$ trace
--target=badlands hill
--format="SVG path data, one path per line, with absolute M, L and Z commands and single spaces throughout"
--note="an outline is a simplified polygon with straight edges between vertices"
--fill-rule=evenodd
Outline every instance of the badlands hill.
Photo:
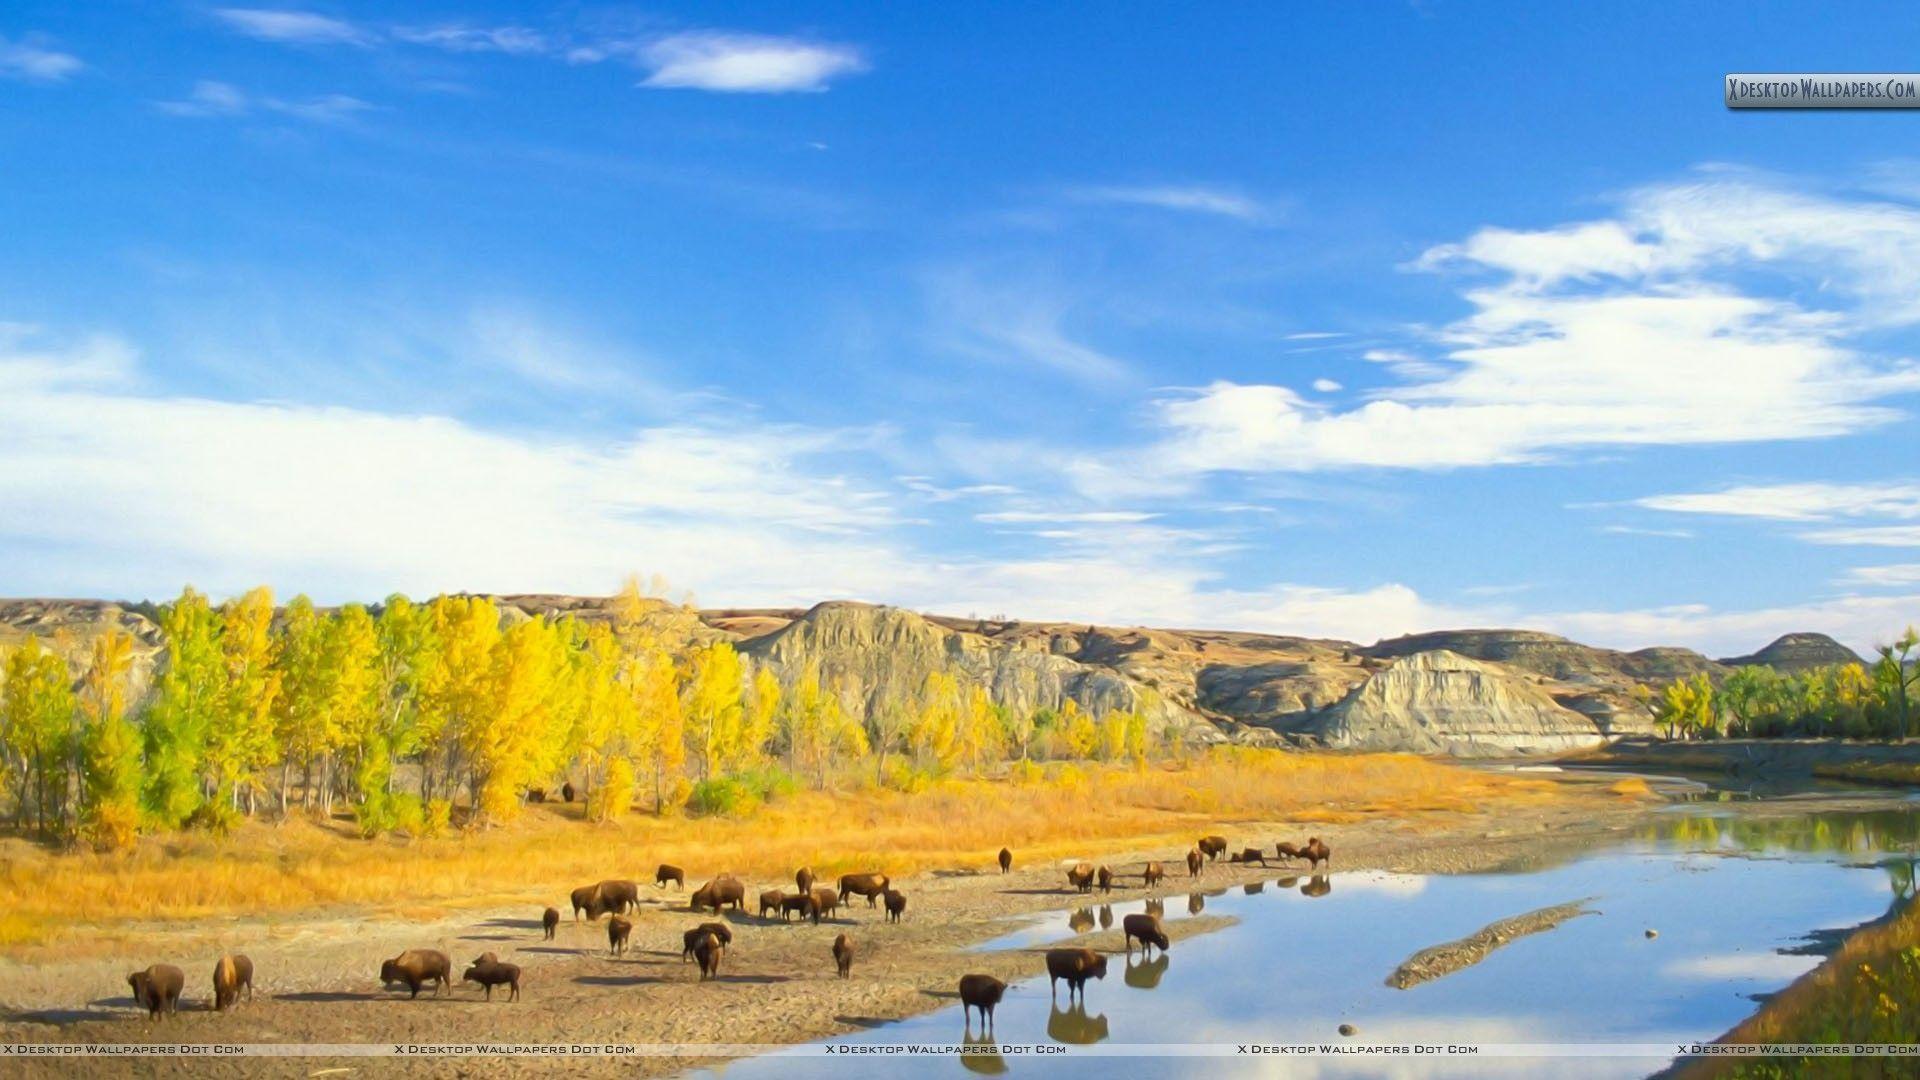
M 1195 742 L 1315 745 L 1480 756 L 1557 751 L 1651 731 L 1652 716 L 1634 690 L 1701 673 L 1718 680 L 1739 664 L 1770 664 L 1789 670 L 1858 658 L 1824 634 L 1788 634 L 1753 655 L 1719 662 L 1687 649 L 1661 647 L 1621 653 L 1526 629 L 1476 629 L 1425 633 L 1368 644 L 1280 635 L 943 617 L 839 600 L 807 609 L 695 610 L 655 601 L 646 615 L 651 630 L 675 650 L 723 638 L 787 678 L 809 669 L 841 683 L 856 710 L 907 699 L 936 670 L 987 689 L 996 702 L 1020 711 L 1060 707 L 1069 699 L 1095 714 L 1118 708 L 1142 711 L 1156 731 L 1172 730 Z M 165 656 L 151 605 L 68 600 L 0 600 L 0 651 L 34 634 L 57 645 L 79 669 L 92 640 L 109 627 L 126 628 L 136 641 L 136 680 L 143 688 Z M 562 614 L 595 621 L 612 618 L 608 599 L 557 595 L 495 596 L 507 620 Z

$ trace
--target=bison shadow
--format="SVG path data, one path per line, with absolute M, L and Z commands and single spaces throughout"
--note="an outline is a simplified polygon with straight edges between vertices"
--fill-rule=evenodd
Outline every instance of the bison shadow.
M 571 980 L 576 984 L 589 986 L 622 987 L 661 983 L 667 980 L 660 976 L 652 975 L 578 975 Z
M 272 995 L 275 1000 L 317 1003 L 382 1000 L 391 997 L 402 996 L 402 992 L 397 990 L 390 992 L 305 991 Z M 428 994 L 427 989 L 423 987 L 423 996 Z
M 877 1017 L 847 1015 L 843 1014 L 834 1016 L 835 1022 L 865 1029 L 876 1029 L 894 1022 L 886 1019 Z
M 546 946 L 528 946 L 518 950 L 522 952 L 560 955 L 575 956 L 589 955 L 593 951 L 585 948 L 573 948 Z
M 777 984 L 795 981 L 795 977 L 786 975 L 731 975 L 723 971 L 716 978 L 721 981 L 760 985 L 766 985 Z
M 541 929 L 543 925 L 540 919 L 498 917 L 487 920 L 481 926 L 529 930 Z
M 458 940 L 473 941 L 513 941 L 524 940 L 519 935 L 494 934 L 470 934 L 460 936 Z

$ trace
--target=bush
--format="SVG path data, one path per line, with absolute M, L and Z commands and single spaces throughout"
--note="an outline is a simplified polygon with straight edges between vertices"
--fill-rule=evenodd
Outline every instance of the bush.
M 938 779 L 937 775 L 932 769 L 916 766 L 906 759 L 896 759 L 889 762 L 882 778 L 883 786 L 903 793 L 912 794 L 924 791 Z
M 450 800 L 443 798 L 437 798 L 430 801 L 425 808 L 425 817 L 421 830 L 421 836 L 440 836 L 448 832 L 451 826 L 452 804 Z
M 760 796 L 737 777 L 727 776 L 703 780 L 694 785 L 686 803 L 687 811 L 696 816 L 720 816 L 737 818 L 747 816 L 761 805 Z

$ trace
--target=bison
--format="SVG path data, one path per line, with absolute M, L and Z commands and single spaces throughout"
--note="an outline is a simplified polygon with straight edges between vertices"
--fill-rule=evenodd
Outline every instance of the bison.
M 779 911 L 783 922 L 787 920 L 789 914 L 797 914 L 803 919 L 812 919 L 816 924 L 819 920 L 819 906 L 815 896 L 810 893 L 784 897 Z
M 1167 875 L 1164 867 L 1159 861 L 1148 861 L 1145 866 L 1142 873 L 1144 887 L 1151 888 L 1155 886 Z
M 476 963 L 465 971 L 462 982 L 474 982 L 485 988 L 486 999 L 490 1001 L 493 988 L 500 985 L 509 987 L 508 1001 L 519 1000 L 521 970 L 517 965 L 494 961 L 487 963 Z M 616 918 L 615 923 L 626 921 Z
M 1310 869 L 1317 868 L 1322 862 L 1330 867 L 1330 848 L 1317 837 L 1311 837 L 1301 852 L 1301 856 L 1309 860 Z
M 610 951 L 612 955 L 617 956 L 621 955 L 626 951 L 632 928 L 631 921 L 621 916 L 616 915 L 611 918 L 608 925 L 608 934 Z
M 436 995 L 443 990 L 450 992 L 450 977 L 451 963 L 445 954 L 436 950 L 413 949 L 405 951 L 397 957 L 383 963 L 380 975 L 382 985 L 404 984 L 410 991 L 410 998 L 416 998 L 421 987 L 433 983 Z
M 1213 861 L 1226 852 L 1227 842 L 1225 837 L 1214 835 L 1200 838 L 1197 845 L 1198 850 L 1206 856 L 1209 861 Z
M 817 923 L 821 918 L 832 915 L 836 912 L 841 900 L 840 894 L 831 887 L 827 886 L 816 886 L 813 891 L 814 909 L 812 913 L 813 920 Z
M 884 894 L 884 899 L 887 921 L 895 923 L 899 922 L 906 908 L 907 898 L 905 894 L 895 890 L 889 889 Z
M 1281 841 L 1276 844 L 1277 858 L 1282 861 L 1296 860 L 1304 857 L 1301 848 L 1287 841 Z
M 795 880 L 798 893 L 805 895 L 810 895 L 814 886 L 815 876 L 810 868 L 804 866 L 795 872 Z
M 1186 857 L 1186 861 L 1190 878 L 1197 877 L 1200 873 L 1204 863 L 1203 854 L 1196 848 L 1190 850 Z
M 549 907 L 544 910 L 542 917 L 542 924 L 545 940 L 553 940 L 556 935 L 557 926 L 560 920 L 560 915 L 557 909 Z
M 1010 870 L 1013 860 L 1012 852 L 1007 848 L 1003 847 L 998 854 L 998 862 L 1002 875 L 1007 874 Z
M 718 975 L 725 948 L 716 936 L 710 932 L 703 932 L 693 946 L 693 953 L 699 964 L 701 981 L 705 981 Z
M 214 999 L 215 1011 L 223 1011 L 238 1001 L 240 988 L 245 987 L 248 1002 L 252 997 L 253 965 L 248 957 L 242 954 L 229 954 L 221 957 L 213 971 Z
M 544 789 L 536 788 L 528 788 L 526 795 L 528 802 L 537 804 L 546 802 L 546 793 Z
M 1122 920 L 1127 953 L 1130 958 L 1134 940 L 1138 938 L 1144 953 L 1150 955 L 1151 947 L 1157 947 L 1164 953 L 1168 948 L 1169 940 L 1161 920 L 1153 914 L 1128 914 Z
M 870 908 L 875 906 L 877 899 L 890 888 L 890 878 L 876 873 L 844 874 L 839 880 L 839 900 L 843 904 L 850 895 L 860 895 L 866 897 Z
M 603 910 L 617 914 L 624 914 L 629 909 L 638 910 L 639 887 L 636 882 L 628 880 L 610 880 L 600 882 L 597 886 L 599 900 Z
M 574 801 L 576 792 L 573 786 L 570 782 L 565 782 L 562 787 L 561 792 L 564 803 L 571 803 Z
M 1107 865 L 1101 865 L 1096 872 L 1097 885 L 1102 893 L 1111 893 L 1114 876 L 1113 872 Z
M 759 897 L 759 916 L 766 919 L 770 913 L 780 913 L 784 919 L 782 908 L 783 902 L 786 898 L 786 894 L 780 890 L 776 889 L 760 892 Z
M 959 996 L 963 1002 L 963 1020 L 970 1032 L 972 1010 L 979 1009 L 984 1030 L 991 1030 L 995 1007 L 999 1004 L 1007 988 L 1006 983 L 990 975 L 982 974 L 968 974 L 962 976 L 958 985 Z
M 704 884 L 690 895 L 690 910 L 698 911 L 709 907 L 716 915 L 727 905 L 744 912 L 744 886 L 737 878 L 724 874 Z
M 1267 865 L 1263 849 L 1250 847 L 1229 856 L 1229 862 L 1234 863 L 1246 864 L 1259 863 L 1263 868 Z
M 664 863 L 659 865 L 656 871 L 656 888 L 663 888 L 670 880 L 677 888 L 685 889 L 685 878 L 684 871 L 679 867 Z
M 177 1003 L 184 987 L 185 977 L 181 968 L 166 964 L 155 964 L 144 970 L 131 973 L 127 979 L 137 1005 L 146 1008 L 150 1018 L 156 1019 L 176 1013 Z
M 1057 982 L 1064 978 L 1069 984 L 1070 1003 L 1077 991 L 1084 1000 L 1084 985 L 1089 978 L 1104 979 L 1107 969 L 1107 958 L 1087 948 L 1057 948 L 1046 951 L 1046 963 L 1050 981 L 1050 993 L 1057 995 Z
M 1067 870 L 1068 883 L 1081 893 L 1088 893 L 1092 891 L 1095 869 L 1091 863 L 1079 862 Z
M 718 922 L 707 922 L 683 933 L 683 963 L 695 956 L 696 945 L 703 936 L 713 936 L 723 950 L 731 944 L 732 936 L 731 930 L 726 924 Z
M 850 936 L 844 933 L 837 935 L 832 945 L 832 953 L 835 960 L 837 971 L 840 978 L 849 978 L 855 951 L 854 943 Z

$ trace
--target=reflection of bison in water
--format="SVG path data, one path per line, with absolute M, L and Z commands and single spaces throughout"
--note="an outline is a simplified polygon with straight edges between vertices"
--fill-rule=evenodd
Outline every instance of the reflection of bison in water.
M 717 915 L 723 907 L 730 906 L 744 912 L 744 885 L 732 875 L 723 875 L 708 882 L 692 893 L 689 900 L 690 910 L 697 911 L 708 907 Z
M 509 988 L 508 1001 L 519 1001 L 521 969 L 517 965 L 495 961 L 478 962 L 468 968 L 463 975 L 463 982 L 474 982 L 485 988 L 486 999 L 490 1001 L 493 987 L 503 985 Z
M 1135 939 L 1140 942 L 1143 953 L 1150 956 L 1152 947 L 1157 947 L 1164 953 L 1168 948 L 1169 940 L 1161 920 L 1153 914 L 1129 914 L 1123 918 L 1123 929 L 1127 953 L 1130 958 Z
M 901 920 L 907 905 L 906 895 L 898 890 L 888 889 L 883 895 L 887 921 L 897 923 Z
M 1150 861 L 1145 864 L 1142 874 L 1144 887 L 1153 888 L 1166 876 L 1166 872 L 1162 864 L 1157 861 Z
M 1205 904 L 1205 898 L 1203 894 L 1197 893 L 1190 893 L 1188 899 L 1188 911 L 1190 915 L 1195 915 L 1199 914 L 1204 910 Z
M 556 935 L 557 926 L 560 920 L 560 915 L 556 908 L 549 907 L 544 910 L 542 917 L 542 923 L 545 940 L 553 940 Z
M 1300 890 L 1303 895 L 1310 897 L 1319 897 L 1327 895 L 1331 892 L 1331 879 L 1325 875 L 1315 875 L 1306 883 L 1301 886 Z
M 608 926 L 608 934 L 610 951 L 613 956 L 623 955 L 627 948 L 632 928 L 631 921 L 621 916 L 613 916 L 610 920 Z
M 838 900 L 844 904 L 850 895 L 864 896 L 868 901 L 870 908 L 875 906 L 877 899 L 890 888 L 890 877 L 875 873 L 845 874 L 839 880 Z
M 968 974 L 961 977 L 958 986 L 959 995 L 963 1003 L 963 1022 L 970 1028 L 972 1011 L 976 1009 L 980 1012 L 983 1030 L 991 1030 L 995 1008 L 1000 1003 L 1007 987 L 1006 983 L 990 975 L 982 974 Z
M 1056 1007 L 1051 1010 L 1047 1030 L 1048 1036 L 1057 1042 L 1068 1044 L 1089 1045 L 1102 1041 L 1109 1037 L 1109 1024 L 1105 1014 L 1089 1017 L 1083 1003 L 1070 1002 L 1069 1009 L 1062 1011 Z
M 1186 857 L 1186 861 L 1190 878 L 1199 876 L 1204 863 L 1204 858 L 1201 852 L 1196 848 L 1190 850 Z
M 1057 982 L 1063 978 L 1068 982 L 1070 1002 L 1077 991 L 1083 998 L 1085 983 L 1090 977 L 1103 979 L 1107 969 L 1107 958 L 1087 948 L 1058 948 L 1047 950 L 1046 963 L 1050 980 L 1050 993 L 1057 993 Z
M 216 1011 L 223 1011 L 238 1001 L 241 988 L 245 988 L 247 1000 L 252 1001 L 253 964 L 244 954 L 230 954 L 222 957 L 217 963 L 213 973 L 214 997 L 214 1007 Z
M 672 882 L 676 888 L 685 889 L 685 877 L 684 870 L 676 866 L 664 863 L 659 865 L 656 871 L 656 888 L 663 888 L 668 882 Z
M 183 990 L 185 981 L 184 971 L 172 965 L 155 964 L 144 970 L 129 974 L 127 981 L 137 1005 L 144 1007 L 152 1019 L 175 1014 L 178 1000 Z
M 1217 835 L 1201 837 L 1197 844 L 1197 848 L 1210 861 L 1215 860 L 1227 851 L 1227 842 L 1225 838 Z
M 1066 871 L 1069 883 L 1073 888 L 1082 893 L 1088 893 L 1092 890 L 1095 872 L 1093 865 L 1085 862 L 1079 862 Z
M 416 949 L 406 951 L 395 958 L 383 963 L 380 976 L 383 986 L 404 985 L 410 990 L 410 998 L 416 998 L 421 987 L 433 983 L 436 995 L 443 990 L 450 992 L 450 960 L 445 954 L 436 950 Z
M 719 974 L 721 959 L 724 954 L 724 948 L 716 936 L 709 932 L 701 935 L 694 945 L 693 953 L 699 965 L 701 981 L 705 981 Z
M 732 937 L 731 929 L 724 923 L 715 922 L 707 922 L 683 933 L 683 963 L 695 957 L 696 946 L 703 936 L 714 936 L 722 950 L 731 945 Z
M 1068 924 L 1070 929 L 1074 934 L 1084 933 L 1092 929 L 1095 924 L 1095 916 L 1091 909 L 1085 907 L 1076 909 L 1069 914 Z
M 1013 856 L 1010 849 L 1003 847 L 1000 851 L 998 857 L 998 862 L 1000 871 L 1003 875 L 1009 872 L 1013 861 Z
M 1251 864 L 1258 862 L 1263 868 L 1267 865 L 1263 850 L 1251 847 L 1229 856 L 1229 863 Z
M 837 935 L 832 945 L 832 953 L 835 961 L 837 972 L 840 978 L 849 978 L 855 953 L 854 942 L 847 933 Z
M 1169 967 L 1169 956 L 1165 952 L 1151 960 L 1135 964 L 1129 955 L 1123 977 L 1126 985 L 1132 988 L 1150 990 L 1156 988 Z

